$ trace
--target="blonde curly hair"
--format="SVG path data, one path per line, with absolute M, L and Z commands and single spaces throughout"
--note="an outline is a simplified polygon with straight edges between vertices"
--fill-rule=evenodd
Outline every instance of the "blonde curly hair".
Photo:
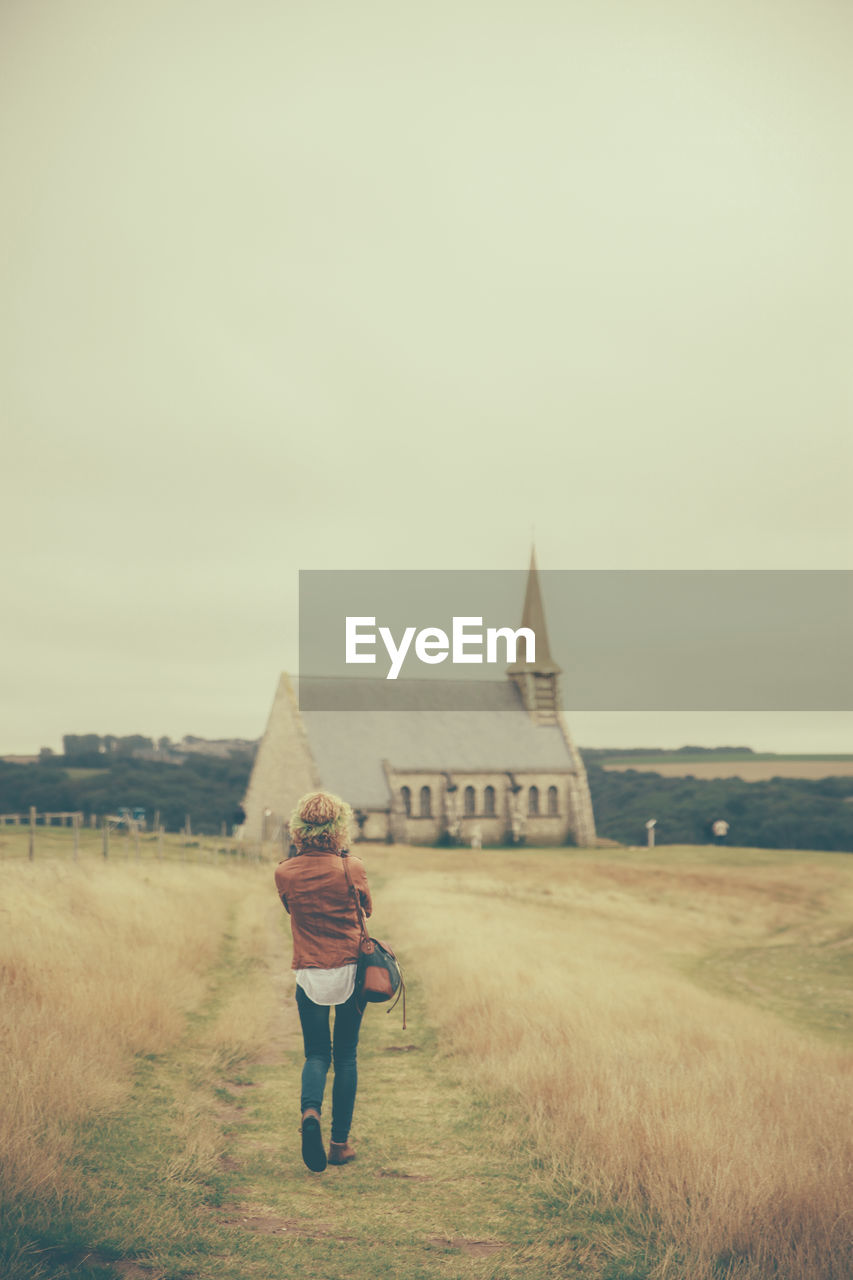
M 348 848 L 353 814 L 350 805 L 336 795 L 326 792 L 318 791 L 306 794 L 298 802 L 289 820 L 289 829 L 292 842 L 300 854 L 305 849 L 318 849 L 333 853 L 339 853 Z

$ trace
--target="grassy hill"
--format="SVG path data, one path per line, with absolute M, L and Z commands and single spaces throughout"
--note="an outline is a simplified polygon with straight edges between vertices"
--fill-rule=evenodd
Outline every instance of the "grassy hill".
M 853 762 L 853 753 L 787 753 L 757 752 L 745 747 L 728 747 L 704 748 L 688 746 L 676 749 L 650 748 L 620 749 L 583 749 L 584 758 L 603 765 L 636 766 L 649 766 L 660 763 L 689 765 L 701 763 L 722 762 L 790 762 L 805 761 L 824 762 L 829 769 L 836 762 Z

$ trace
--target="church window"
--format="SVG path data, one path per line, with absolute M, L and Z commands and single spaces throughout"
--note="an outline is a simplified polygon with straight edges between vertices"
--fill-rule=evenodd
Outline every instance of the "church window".
M 466 816 L 473 816 L 476 812 L 476 794 L 473 786 L 466 786 L 464 794 L 464 812 Z
M 539 812 L 539 789 L 535 786 L 530 786 L 528 796 L 528 814 L 531 816 L 538 816 Z
M 548 790 L 548 816 L 558 816 L 558 790 L 556 786 L 551 786 Z
M 432 817 L 432 803 L 431 790 L 429 786 L 425 786 L 421 788 L 420 797 L 420 817 Z
M 496 811 L 495 801 L 496 799 L 495 788 L 489 784 L 484 791 L 484 805 L 483 807 L 485 816 L 494 816 Z
M 403 806 L 406 816 L 410 817 L 412 813 L 412 797 L 410 788 L 404 785 L 401 789 L 401 797 Z

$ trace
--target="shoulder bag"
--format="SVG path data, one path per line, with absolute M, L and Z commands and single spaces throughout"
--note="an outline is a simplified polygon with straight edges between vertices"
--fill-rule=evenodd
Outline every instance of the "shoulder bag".
M 341 856 L 350 893 L 354 901 L 362 936 L 360 942 L 355 985 L 356 1000 L 363 1012 L 367 1003 L 393 1001 L 386 1012 L 390 1012 L 402 995 L 403 1011 L 403 1029 L 406 1029 L 406 1012 L 405 985 L 399 964 L 391 948 L 368 934 L 359 894 L 354 885 L 348 868 L 348 855 L 345 851 Z

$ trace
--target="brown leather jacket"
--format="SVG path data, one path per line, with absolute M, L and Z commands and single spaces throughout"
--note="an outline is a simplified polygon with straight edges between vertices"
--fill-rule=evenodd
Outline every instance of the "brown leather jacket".
M 275 871 L 276 888 L 283 904 L 290 914 L 293 940 L 293 968 L 336 968 L 358 959 L 361 932 L 356 909 L 347 881 L 341 856 L 327 851 L 306 849 L 301 853 L 278 864 Z M 372 913 L 372 902 L 364 866 L 360 858 L 349 855 L 347 861 L 350 877 L 359 895 L 365 916 Z

